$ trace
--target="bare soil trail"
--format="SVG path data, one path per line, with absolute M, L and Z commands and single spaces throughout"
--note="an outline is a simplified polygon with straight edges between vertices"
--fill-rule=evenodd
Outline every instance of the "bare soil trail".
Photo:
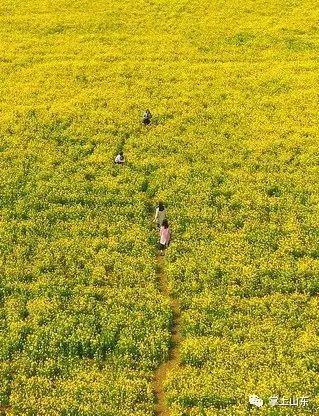
M 155 411 L 157 416 L 169 416 L 170 412 L 165 400 L 164 381 L 169 370 L 179 362 L 180 354 L 181 333 L 180 332 L 180 307 L 178 301 L 172 297 L 168 286 L 168 282 L 164 270 L 165 256 L 158 254 L 156 258 L 157 262 L 157 272 L 162 294 L 169 300 L 173 314 L 173 319 L 171 329 L 171 348 L 170 348 L 168 360 L 159 366 L 155 373 L 154 382 L 154 390 L 157 400 Z

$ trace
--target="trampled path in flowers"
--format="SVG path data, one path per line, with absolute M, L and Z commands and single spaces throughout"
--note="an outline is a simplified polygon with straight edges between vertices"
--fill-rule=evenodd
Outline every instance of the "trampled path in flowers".
M 169 408 L 166 402 L 166 398 L 164 386 L 168 373 L 174 366 L 178 365 L 180 356 L 180 345 L 182 337 L 180 331 L 180 306 L 178 300 L 173 297 L 169 288 L 168 281 L 165 272 L 165 257 L 158 252 L 156 256 L 156 272 L 161 292 L 164 297 L 168 299 L 172 312 L 171 337 L 171 341 L 168 359 L 159 366 L 155 372 L 154 377 L 154 384 L 153 388 L 156 399 L 155 412 L 156 416 L 169 416 L 170 414 Z M 123 140 L 121 144 L 118 147 L 118 151 L 125 153 L 126 140 Z M 154 206 L 154 201 L 150 201 L 150 205 Z M 150 221 L 152 221 L 152 217 L 150 217 Z M 126 168 L 125 164 L 123 167 Z
M 165 401 L 165 397 L 164 384 L 168 373 L 179 361 L 181 337 L 180 328 L 180 309 L 178 301 L 172 297 L 169 289 L 164 267 L 165 261 L 163 257 L 159 253 L 157 256 L 157 273 L 162 294 L 169 300 L 173 314 L 173 318 L 171 330 L 171 347 L 169 352 L 169 356 L 167 361 L 161 364 L 155 373 L 154 382 L 154 390 L 157 401 L 155 411 L 157 416 L 167 416 L 170 414 L 169 409 Z

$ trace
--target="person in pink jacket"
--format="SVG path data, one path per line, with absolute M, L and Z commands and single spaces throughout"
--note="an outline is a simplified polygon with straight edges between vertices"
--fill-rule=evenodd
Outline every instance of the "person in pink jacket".
M 160 228 L 160 246 L 161 254 L 163 254 L 165 247 L 166 249 L 169 245 L 171 236 L 171 233 L 167 219 L 164 219 Z

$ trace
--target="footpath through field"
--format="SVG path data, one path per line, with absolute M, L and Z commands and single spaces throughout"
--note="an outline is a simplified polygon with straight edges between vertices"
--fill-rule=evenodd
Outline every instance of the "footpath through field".
M 161 364 L 155 373 L 154 382 L 154 390 L 157 400 L 155 410 L 157 416 L 168 416 L 170 413 L 168 407 L 165 402 L 165 396 L 164 385 L 167 374 L 171 368 L 179 362 L 179 355 L 180 351 L 179 349 L 181 340 L 180 327 L 180 309 L 178 301 L 172 297 L 168 285 L 164 268 L 165 259 L 159 254 L 157 254 L 157 273 L 162 294 L 169 300 L 173 314 L 173 318 L 171 330 L 171 347 L 169 352 L 169 356 L 167 361 Z
M 174 298 L 171 293 L 165 271 L 165 257 L 158 252 L 156 256 L 156 272 L 161 293 L 169 302 L 172 312 L 171 335 L 170 347 L 167 360 L 160 365 L 155 372 L 154 376 L 153 389 L 156 399 L 155 412 L 156 416 L 169 416 L 170 412 L 165 399 L 165 381 L 170 370 L 179 363 L 181 338 L 180 327 L 180 306 L 178 300 Z M 124 139 L 119 143 L 118 152 L 122 152 L 125 153 L 126 140 Z M 154 206 L 153 200 L 150 205 Z M 124 166 L 125 169 L 127 167 L 126 162 Z

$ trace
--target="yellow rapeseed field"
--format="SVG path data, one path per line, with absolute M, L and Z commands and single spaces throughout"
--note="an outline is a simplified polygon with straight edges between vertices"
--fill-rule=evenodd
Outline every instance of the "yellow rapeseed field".
M 171 292 L 181 305 L 181 330 L 180 361 L 173 366 L 163 381 L 166 406 L 172 416 L 316 415 L 319 404 L 319 189 L 318 110 L 319 54 L 318 3 L 308 0 L 187 0 L 84 0 L 80 2 L 72 0 L 5 0 L 0 6 L 0 250 L 0 413 L 12 416 L 155 416 L 154 372 L 169 357 L 173 312 L 159 285 L 156 259 L 158 236 L 152 220 L 157 200 L 162 199 L 167 206 L 173 240 L 165 255 L 164 265 Z M 273 406 L 267 404 L 271 395 L 286 399 L 308 397 L 308 404 Z M 146 107 L 153 113 L 152 125 L 145 127 L 140 120 Z M 249 395 L 256 395 L 265 401 L 261 408 L 249 405 Z M 127 161 L 123 167 L 114 165 L 114 156 L 122 150 Z

